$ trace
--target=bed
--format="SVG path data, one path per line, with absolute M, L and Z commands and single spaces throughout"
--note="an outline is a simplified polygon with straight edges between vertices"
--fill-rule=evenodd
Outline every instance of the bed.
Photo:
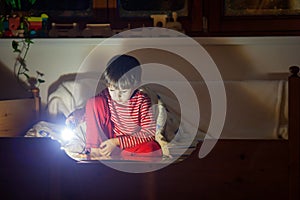
M 299 172 L 300 144 L 299 132 L 300 108 L 299 104 L 300 100 L 300 79 L 298 75 L 299 67 L 290 67 L 291 74 L 288 80 L 288 139 L 283 137 L 275 139 L 254 138 L 234 139 L 230 137 L 219 139 L 211 152 L 205 157 L 200 159 L 198 154 L 203 143 L 201 139 L 177 160 L 159 169 L 145 173 L 129 173 L 114 169 L 110 164 L 116 164 L 129 169 L 138 166 L 152 169 L 164 165 L 166 163 L 151 161 L 125 160 L 100 160 L 87 158 L 81 159 L 76 159 L 61 149 L 61 143 L 48 137 L 0 137 L 0 155 L 1 163 L 0 173 L 1 193 L 10 199 L 134 199 L 261 199 L 299 199 L 300 195 Z
M 39 90 L 35 88 L 32 92 L 32 98 L 18 99 L 12 99 L 4 100 L 0 101 L 0 117 L 1 115 L 0 124 L 0 137 L 10 137 L 23 136 L 25 132 L 37 122 L 40 118 L 40 103 Z M 16 125 L 17 122 L 17 127 Z

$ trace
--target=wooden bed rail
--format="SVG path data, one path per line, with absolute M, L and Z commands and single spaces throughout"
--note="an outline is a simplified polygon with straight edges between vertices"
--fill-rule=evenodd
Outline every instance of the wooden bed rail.
M 299 66 L 292 66 L 288 69 L 290 69 L 291 74 L 288 79 L 288 115 L 289 143 L 289 156 L 290 164 L 289 162 L 290 178 L 289 182 L 290 186 L 290 192 L 289 190 L 290 199 L 300 199 L 300 175 L 299 177 L 300 171 L 300 167 L 299 163 L 300 157 L 300 78 L 298 74 L 299 72 Z
M 40 112 L 41 102 L 38 88 L 32 90 L 32 97 L 30 98 L 17 99 L 7 100 L 0 101 L 0 137 L 10 137 L 23 136 L 34 124 L 40 120 Z
M 35 118 L 36 122 L 39 121 L 41 112 L 40 107 L 41 109 L 41 103 L 40 92 L 39 88 L 34 88 L 33 90 L 32 88 L 33 99 L 34 97 L 35 113 Z

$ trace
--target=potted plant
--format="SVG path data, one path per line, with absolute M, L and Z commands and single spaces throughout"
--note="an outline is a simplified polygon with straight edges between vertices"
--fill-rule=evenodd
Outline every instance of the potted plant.
M 10 7 L 12 11 L 22 11 L 22 9 L 27 10 L 33 6 L 35 4 L 36 0 L 5 0 L 6 4 Z
M 1 0 L 4 1 L 8 7 L 10 19 L 13 20 L 19 17 L 16 29 L 21 27 L 22 31 L 22 35 L 12 35 L 16 37 L 18 36 L 21 38 L 12 40 L 12 46 L 13 50 L 17 55 L 14 67 L 14 72 L 18 82 L 28 91 L 35 93 L 36 91 L 38 92 L 39 85 L 44 82 L 45 82 L 42 78 L 44 74 L 38 71 L 36 71 L 35 75 L 30 74 L 30 71 L 26 63 L 26 58 L 28 54 L 30 47 L 34 43 L 30 37 L 29 23 L 27 19 L 30 15 L 28 10 L 35 4 L 36 0 Z M 23 81 L 25 77 L 25 85 Z M 25 13 L 23 12 L 25 9 Z
M 45 75 L 37 70 L 35 76 L 30 75 L 30 71 L 26 63 L 26 58 L 30 47 L 33 43 L 33 41 L 29 38 L 24 38 L 19 40 L 14 40 L 12 41 L 12 45 L 13 51 L 17 53 L 18 54 L 16 60 L 14 67 L 14 72 L 19 83 L 22 79 L 22 76 L 25 77 L 26 81 L 25 89 L 29 91 L 32 91 L 38 89 L 40 84 L 46 81 L 41 78 Z

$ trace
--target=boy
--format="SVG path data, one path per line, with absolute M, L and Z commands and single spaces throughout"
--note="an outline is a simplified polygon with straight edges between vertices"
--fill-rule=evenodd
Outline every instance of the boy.
M 147 95 L 137 89 L 141 82 L 141 69 L 139 61 L 134 57 L 127 55 L 119 55 L 114 57 L 109 61 L 106 69 L 101 78 L 107 87 L 97 96 L 88 100 L 86 106 L 86 149 L 88 152 L 95 153 L 101 156 L 108 156 L 119 153 L 123 156 L 133 155 L 140 156 L 162 156 L 161 146 L 155 140 L 156 125 L 154 116 L 151 109 L 151 100 Z

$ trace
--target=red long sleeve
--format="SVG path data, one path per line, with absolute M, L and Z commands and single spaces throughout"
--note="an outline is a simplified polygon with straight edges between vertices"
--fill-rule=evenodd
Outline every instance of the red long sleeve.
M 129 101 L 129 105 L 127 106 L 121 105 L 114 102 L 109 98 L 108 101 L 109 106 L 111 115 L 111 119 L 114 124 L 114 132 L 116 136 L 119 140 L 121 149 L 128 148 L 147 142 L 155 140 L 155 122 L 152 110 L 151 109 L 151 101 L 149 97 L 143 93 L 138 90 Z
M 113 133 L 112 128 L 113 126 L 110 119 L 110 115 L 107 102 L 106 96 L 101 94 L 101 95 L 95 97 L 88 100 L 86 104 L 86 149 L 99 147 L 100 143 L 108 138 L 112 138 L 113 137 Z

